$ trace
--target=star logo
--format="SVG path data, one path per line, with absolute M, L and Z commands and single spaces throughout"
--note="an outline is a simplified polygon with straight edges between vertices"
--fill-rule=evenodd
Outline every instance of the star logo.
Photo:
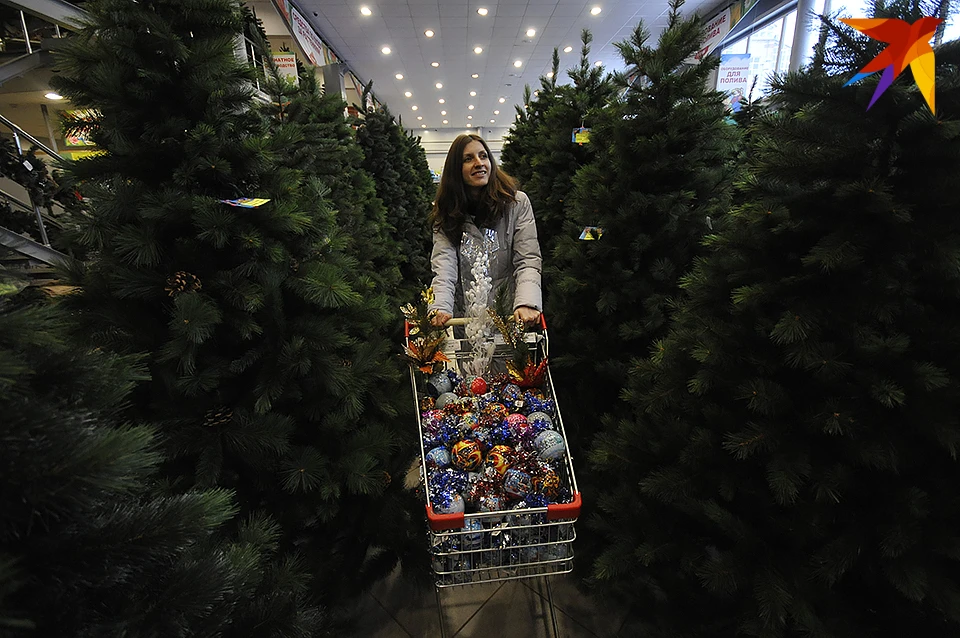
M 929 43 L 942 19 L 930 17 L 924 17 L 911 24 L 899 19 L 841 19 L 842 22 L 872 38 L 890 45 L 859 71 L 845 86 L 852 84 L 878 71 L 883 71 L 880 81 L 867 108 L 869 109 L 909 64 L 915 81 L 930 109 L 935 115 L 935 87 L 934 70 L 935 64 L 934 53 Z

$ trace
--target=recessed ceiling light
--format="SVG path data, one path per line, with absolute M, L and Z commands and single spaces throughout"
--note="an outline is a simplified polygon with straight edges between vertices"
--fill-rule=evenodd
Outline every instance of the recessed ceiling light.
M 435 86 L 437 89 L 441 89 L 443 88 L 443 84 L 438 82 L 438 83 L 435 84 Z
M 432 67 L 436 68 L 440 66 L 440 63 L 438 62 L 432 62 L 431 65 Z
M 441 122 L 444 124 L 448 124 L 448 120 L 445 119 Z
M 47 92 L 44 97 L 50 100 L 62 100 L 63 96 L 60 95 L 55 92 Z
M 471 104 L 471 105 L 468 106 L 468 110 L 474 110 L 475 106 Z
M 472 116 L 468 115 L 467 118 L 468 120 L 472 120 L 473 118 Z
M 573 47 L 572 46 L 568 46 L 563 49 L 564 54 L 565 53 L 570 53 L 573 49 Z
M 404 78 L 403 74 L 398 73 L 398 74 L 394 75 L 397 80 L 401 80 Z
M 409 91 L 407 91 L 404 93 L 405 97 L 409 98 L 412 97 L 412 93 Z
M 494 119 L 490 119 L 489 122 L 491 123 L 495 123 L 496 120 Z
M 552 71 L 546 74 L 546 77 L 551 78 L 555 75 L 554 74 Z
M 423 116 L 417 116 L 417 120 L 423 120 Z
M 517 60 L 513 62 L 514 67 L 519 68 L 522 66 L 522 62 L 521 60 Z
M 420 127 L 425 129 L 426 127 L 425 123 L 424 125 L 420 125 L 422 126 Z
M 389 47 L 385 46 L 381 49 L 381 52 L 386 55 L 391 53 L 391 49 Z
M 438 103 L 443 104 L 445 103 L 445 99 L 444 98 L 440 98 L 438 101 Z
M 418 110 L 418 106 L 416 105 L 414 105 L 410 108 L 415 111 Z
M 498 101 L 502 104 L 503 103 L 506 101 L 504 97 L 500 97 Z
M 470 76 L 474 79 L 475 79 L 479 78 L 479 74 L 475 73 Z
M 530 30 L 529 28 L 526 32 L 527 37 L 534 37 L 536 33 L 536 30 L 532 28 Z
M 424 33 L 426 37 L 430 38 L 434 37 L 435 33 L 433 30 L 427 29 Z
M 444 109 L 443 111 L 442 109 L 441 114 L 443 116 L 447 115 L 447 113 Z
M 591 14 L 594 15 L 599 15 L 601 12 L 601 8 L 598 6 L 596 6 L 591 9 Z
M 481 54 L 483 50 L 482 47 L 477 46 L 477 47 L 474 48 L 474 53 L 477 54 Z
M 500 113 L 500 111 L 499 110 L 495 110 L 494 113 L 495 115 L 499 115 Z
M 482 16 L 486 16 L 488 14 L 488 10 L 485 8 L 483 8 L 482 7 L 477 9 L 477 13 Z
M 470 95 L 471 97 L 475 97 L 477 95 L 476 91 L 470 91 Z
M 372 11 L 366 6 L 362 6 L 360 10 L 361 14 L 365 16 L 369 16 L 372 15 Z
M 599 67 L 602 66 L 602 61 L 598 60 L 595 62 L 595 66 Z

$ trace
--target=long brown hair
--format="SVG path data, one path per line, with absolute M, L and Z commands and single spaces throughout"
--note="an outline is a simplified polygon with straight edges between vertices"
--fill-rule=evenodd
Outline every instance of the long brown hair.
M 490 173 L 488 181 L 481 191 L 477 208 L 480 212 L 478 224 L 489 226 L 496 223 L 515 200 L 517 189 L 515 180 L 499 168 L 485 140 L 474 134 L 461 134 L 453 142 L 446 157 L 434 205 L 430 217 L 431 226 L 437 231 L 441 231 L 454 243 L 459 242 L 465 219 L 465 214 L 469 207 L 467 191 L 462 176 L 463 154 L 466 146 L 474 141 L 480 142 L 484 148 L 490 161 Z

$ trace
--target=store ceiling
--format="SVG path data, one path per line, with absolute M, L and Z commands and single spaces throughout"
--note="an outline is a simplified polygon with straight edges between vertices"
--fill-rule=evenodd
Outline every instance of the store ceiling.
M 667 0 L 469 0 L 300 0 L 296 1 L 322 37 L 362 81 L 374 80 L 374 92 L 408 128 L 505 127 L 515 119 L 514 105 L 521 102 L 525 83 L 539 88 L 539 77 L 550 71 L 553 48 L 560 48 L 560 83 L 569 81 L 565 71 L 579 62 L 581 29 L 589 28 L 594 37 L 590 59 L 611 70 L 624 68 L 614 44 L 629 37 L 641 18 L 655 37 L 667 25 Z M 718 7 L 718 0 L 688 0 L 683 13 L 707 12 Z

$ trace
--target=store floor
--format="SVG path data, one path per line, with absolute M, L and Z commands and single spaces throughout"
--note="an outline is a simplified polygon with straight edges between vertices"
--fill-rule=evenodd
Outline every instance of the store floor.
M 364 594 L 359 603 L 356 638 L 596 638 L 637 636 L 630 628 L 627 610 L 608 609 L 575 589 L 572 575 L 545 577 L 436 589 L 429 585 L 418 589 L 401 579 L 395 571 Z

